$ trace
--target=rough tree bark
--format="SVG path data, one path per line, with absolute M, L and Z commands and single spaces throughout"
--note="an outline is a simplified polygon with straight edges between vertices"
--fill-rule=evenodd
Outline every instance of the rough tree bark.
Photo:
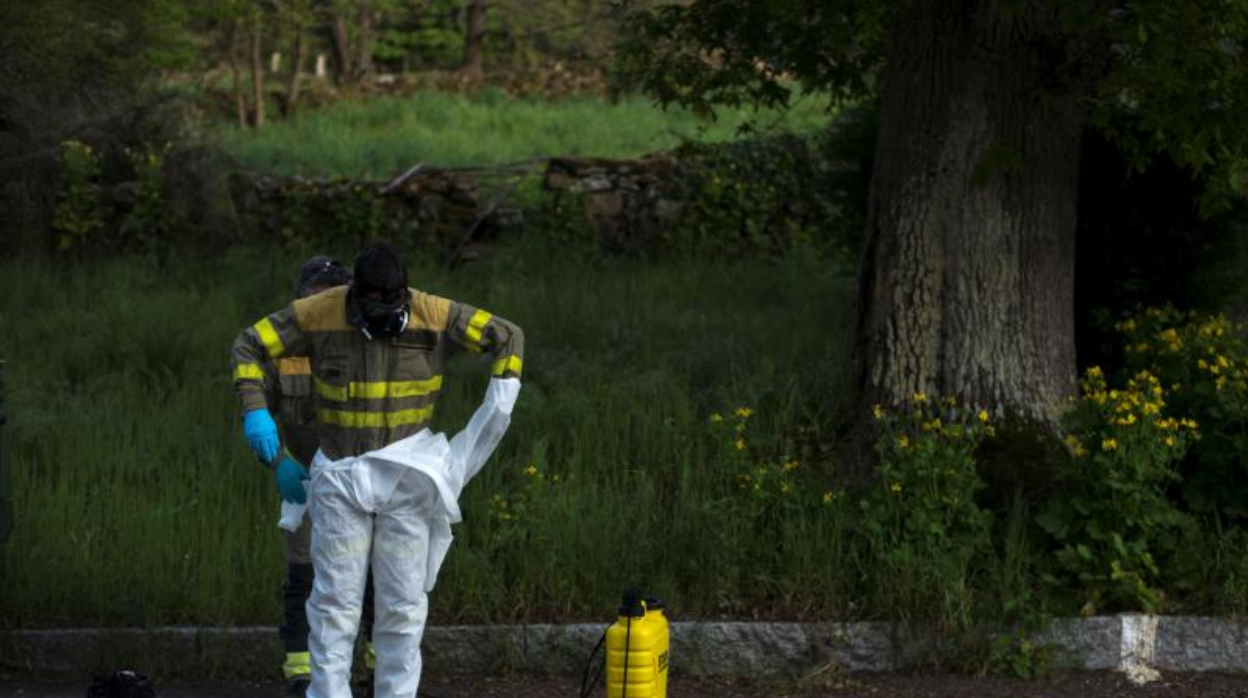
M 373 33 L 377 20 L 376 11 L 369 2 L 364 2 L 359 10 L 357 28 L 355 69 L 354 80 L 359 81 L 367 80 L 373 75 Z
M 302 68 L 305 57 L 304 28 L 302 22 L 297 20 L 292 22 L 292 61 L 283 103 L 283 116 L 289 118 L 296 112 L 301 90 L 301 78 Z
M 238 23 L 236 19 L 231 25 L 227 38 L 227 51 L 228 63 L 231 74 L 231 91 L 235 105 L 238 124 L 241 128 L 246 128 L 248 124 L 248 110 L 245 96 L 242 89 L 237 47 Z
M 331 53 L 334 69 L 334 77 L 337 84 L 345 84 L 351 80 L 354 72 L 350 47 L 349 34 L 346 20 L 341 13 L 334 13 L 329 30 L 329 36 L 332 49 Z
M 263 127 L 265 119 L 264 86 L 264 70 L 262 50 L 262 20 L 258 12 L 254 15 L 251 37 L 251 51 L 253 99 L 254 103 L 252 124 L 257 128 Z
M 1036 0 L 1008 3 L 1004 0 L 931 0 L 908 4 L 892 34 L 880 113 L 880 128 L 869 198 L 866 240 L 860 265 L 857 352 L 862 425 L 868 423 L 871 404 L 900 405 L 919 392 L 953 397 L 989 408 L 993 413 L 1047 426 L 1076 384 L 1073 307 L 1075 210 L 1080 135 L 1085 115 L 1075 88 L 1058 77 L 1067 48 L 1053 4 Z
M 486 0 L 472 0 L 468 7 L 465 36 L 464 51 L 459 71 L 467 76 L 479 76 L 482 72 L 482 48 L 485 26 Z

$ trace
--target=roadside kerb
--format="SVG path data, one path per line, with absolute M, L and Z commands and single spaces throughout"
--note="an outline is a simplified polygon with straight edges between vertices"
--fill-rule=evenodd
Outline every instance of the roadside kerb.
M 47 678 L 87 675 L 94 671 L 127 666 L 164 676 L 231 677 L 267 677 L 280 662 L 280 645 L 275 627 L 228 628 L 176 626 L 145 629 L 36 629 L 0 631 L 0 670 Z M 673 671 L 705 676 L 798 675 L 831 667 L 844 672 L 878 672 L 904 670 L 925 655 L 923 638 L 907 637 L 894 623 L 828 623 L 678 622 L 672 624 Z M 1156 678 L 1158 671 L 1248 672 L 1248 619 L 1124 615 L 1078 619 L 1058 619 L 1034 641 L 1056 646 L 1063 665 L 1124 672 L 1132 681 L 1143 682 Z M 423 642 L 426 669 L 434 673 L 580 673 L 606 624 L 500 626 L 430 626 Z

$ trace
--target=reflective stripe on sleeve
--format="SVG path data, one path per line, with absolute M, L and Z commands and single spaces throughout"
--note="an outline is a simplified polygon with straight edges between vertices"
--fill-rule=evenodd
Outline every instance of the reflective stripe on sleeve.
M 234 380 L 250 379 L 264 381 L 265 375 L 260 365 L 251 363 L 237 365 L 235 369 L 234 376 Z
M 334 410 L 322 409 L 318 410 L 318 418 L 323 423 L 346 428 L 390 428 L 426 422 L 432 418 L 434 410 L 433 404 L 426 407 L 388 412 L 369 412 Z
M 280 357 L 285 352 L 285 347 L 273 326 L 269 318 L 266 317 L 254 325 L 254 329 L 256 330 L 270 357 L 275 359 Z
M 352 382 L 345 386 L 333 386 L 316 377 L 315 382 L 318 395 L 324 399 L 339 402 L 345 402 L 350 399 L 360 398 L 365 399 L 393 399 L 424 396 L 441 391 L 443 378 L 440 374 L 428 379 L 417 381 L 371 382 Z
M 475 350 L 479 351 L 482 337 L 482 333 L 492 317 L 492 314 L 483 310 L 477 310 L 469 321 L 466 333 L 466 337 L 469 342 L 469 348 Z
M 493 365 L 492 375 L 497 376 L 501 376 L 509 371 L 514 373 L 518 376 L 521 374 L 523 362 L 519 356 L 513 355 L 495 361 Z

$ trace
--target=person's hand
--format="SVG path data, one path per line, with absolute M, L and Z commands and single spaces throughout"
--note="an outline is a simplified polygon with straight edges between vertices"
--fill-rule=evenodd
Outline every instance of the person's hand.
M 243 421 L 244 435 L 249 445 L 253 451 L 264 463 L 269 464 L 277 457 L 280 446 L 280 440 L 277 427 L 268 410 L 261 408 L 246 413 Z
M 299 504 L 306 504 L 306 492 L 302 481 L 310 479 L 307 469 L 288 455 L 275 467 L 275 477 L 280 494 L 283 501 Z

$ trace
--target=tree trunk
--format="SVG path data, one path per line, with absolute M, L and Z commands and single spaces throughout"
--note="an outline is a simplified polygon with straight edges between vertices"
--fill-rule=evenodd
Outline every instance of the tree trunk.
M 476 76 L 482 74 L 482 46 L 484 34 L 486 6 L 486 0 L 473 0 L 468 7 L 463 57 L 459 71 L 465 75 Z
M 330 41 L 332 49 L 331 53 L 333 61 L 335 82 L 340 85 L 348 83 L 352 79 L 353 69 L 348 30 L 345 18 L 340 14 L 335 13 L 330 29 Z
M 373 32 L 376 21 L 376 13 L 369 2 L 360 7 L 357 28 L 355 75 L 356 81 L 365 81 L 373 75 Z
M 248 112 L 245 95 L 242 90 L 241 79 L 237 50 L 238 21 L 231 24 L 227 40 L 228 48 L 227 54 L 231 77 L 231 91 L 236 110 L 238 125 L 242 128 L 246 128 L 248 124 Z
M 902 405 L 916 393 L 953 397 L 1025 423 L 1049 425 L 1076 384 L 1073 301 L 1075 212 L 1079 148 L 1084 111 L 1073 87 L 1058 78 L 1065 44 L 1052 3 L 1030 0 L 1003 9 L 1006 0 L 932 0 L 908 4 L 891 36 L 859 281 L 857 347 L 860 426 L 869 424 L 872 404 Z
M 254 107 L 252 124 L 258 129 L 264 125 L 265 112 L 264 93 L 264 71 L 261 36 L 262 30 L 262 19 L 258 13 L 254 16 L 251 40 L 252 78 Z
M 293 24 L 292 53 L 292 62 L 283 104 L 283 115 L 287 118 L 292 117 L 296 111 L 301 89 L 301 75 L 305 52 L 305 46 L 303 38 L 303 24 L 296 20 Z

